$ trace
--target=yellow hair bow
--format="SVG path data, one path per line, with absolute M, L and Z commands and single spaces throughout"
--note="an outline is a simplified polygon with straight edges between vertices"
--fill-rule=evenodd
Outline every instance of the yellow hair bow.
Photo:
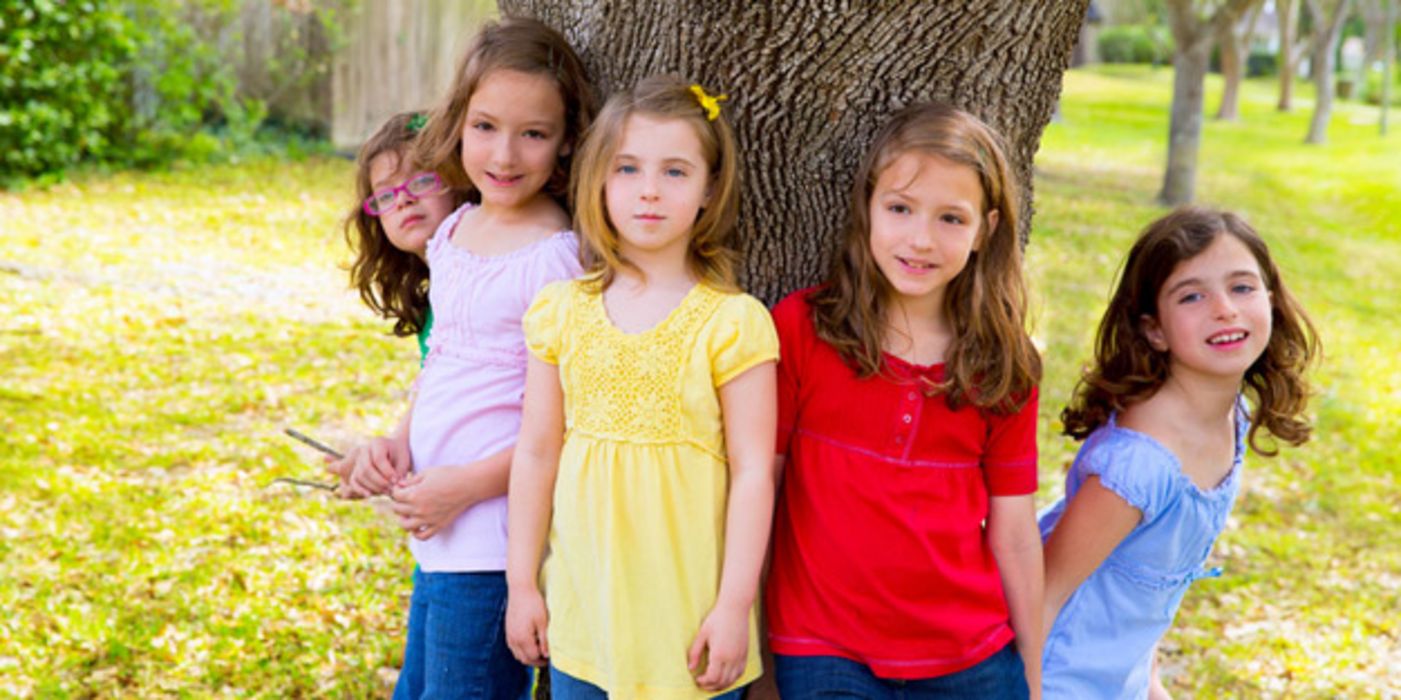
M 690 86 L 690 90 L 696 97 L 701 107 L 705 110 L 708 121 L 714 121 L 720 115 L 720 107 L 719 102 L 727 100 L 728 96 L 724 94 L 713 96 L 709 95 L 699 84 L 694 84 Z

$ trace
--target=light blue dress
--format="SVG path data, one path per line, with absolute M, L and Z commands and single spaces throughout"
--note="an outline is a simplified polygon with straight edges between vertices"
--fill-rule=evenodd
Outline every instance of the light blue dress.
M 1118 426 L 1116 415 L 1086 438 L 1067 476 L 1066 497 L 1039 516 L 1043 540 L 1054 529 L 1067 503 L 1089 476 L 1098 476 L 1101 484 L 1142 512 L 1141 522 L 1067 600 L 1052 628 L 1044 648 L 1043 691 L 1045 699 L 1135 699 L 1146 698 L 1153 647 L 1170 626 L 1183 597 L 1193 580 L 1220 575 L 1219 569 L 1202 569 L 1213 544 L 1223 529 L 1238 492 L 1248 419 L 1243 401 L 1237 405 L 1235 454 L 1230 472 L 1214 489 L 1203 491 L 1184 473 L 1176 456 L 1149 435 Z

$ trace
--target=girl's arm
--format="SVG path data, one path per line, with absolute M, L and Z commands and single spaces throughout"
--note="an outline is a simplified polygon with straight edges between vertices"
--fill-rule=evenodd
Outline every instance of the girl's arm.
M 1102 485 L 1098 476 L 1090 476 L 1085 480 L 1072 500 L 1067 504 L 1064 512 L 1045 543 L 1046 584 L 1043 623 L 1044 632 L 1048 634 L 1066 601 L 1091 573 L 1095 571 L 1141 520 L 1141 513 L 1118 495 Z
M 1160 674 L 1159 647 L 1156 643 L 1151 652 L 1152 661 L 1151 665 L 1148 694 L 1147 700 L 1172 700 L 1172 696 L 1163 683 Z
M 995 496 L 991 498 L 987 523 L 989 542 L 999 569 L 1018 649 L 1024 665 L 1031 698 L 1039 699 L 1041 695 L 1041 673 L 1044 633 L 1041 618 L 1043 611 L 1044 577 L 1042 545 L 1038 529 L 1033 494 L 1013 496 Z
M 390 493 L 392 500 L 391 509 L 399 518 L 401 527 L 420 540 L 425 540 L 435 535 L 469 507 L 481 501 L 506 495 L 514 446 L 482 459 L 467 464 L 445 466 L 411 474 L 393 487 Z
M 734 683 L 744 671 L 748 652 L 749 614 L 754 606 L 769 539 L 775 495 L 775 465 L 773 451 L 777 423 L 775 362 L 763 362 L 732 379 L 719 388 L 731 482 L 727 508 L 722 576 L 716 603 L 701 626 L 689 650 L 688 663 L 700 688 L 715 693 Z M 703 673 L 700 665 L 704 655 L 707 660 Z
M 508 512 L 508 555 L 507 566 L 508 604 L 506 618 L 507 643 L 516 658 L 527 665 L 545 666 L 549 655 L 547 636 L 548 615 L 539 586 L 539 571 L 552 515 L 552 499 L 564 432 L 563 395 L 558 367 L 532 355 L 529 359 L 521 430 L 510 470 Z
M 761 617 L 759 621 L 759 639 L 763 671 L 761 677 L 746 687 L 745 700 L 779 700 L 775 677 L 775 662 L 771 648 L 767 641 L 766 620 Z M 773 464 L 776 494 L 781 492 L 783 471 L 786 455 L 776 455 Z M 772 548 L 768 548 L 766 554 L 760 582 L 761 596 L 771 567 Z

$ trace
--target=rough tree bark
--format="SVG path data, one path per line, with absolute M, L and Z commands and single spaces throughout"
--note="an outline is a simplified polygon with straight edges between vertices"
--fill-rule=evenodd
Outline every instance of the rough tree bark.
M 1221 25 L 1235 24 L 1245 8 L 1257 0 L 1225 0 L 1208 8 L 1199 0 L 1168 0 L 1167 9 L 1175 43 L 1174 66 L 1174 87 L 1170 117 L 1168 157 L 1162 189 L 1158 198 L 1161 203 L 1172 206 L 1191 202 L 1194 197 L 1196 171 L 1204 116 L 1204 85 L 1213 39 Z
M 1217 41 L 1220 57 L 1220 66 L 1224 81 L 1221 100 L 1215 119 L 1225 121 L 1236 121 L 1239 116 L 1239 88 L 1246 72 L 1246 65 L 1255 26 L 1264 3 L 1263 0 L 1255 0 L 1249 9 L 1246 17 L 1242 22 L 1222 23 L 1217 26 Z
M 1326 142 L 1328 124 L 1330 119 L 1335 87 L 1335 56 L 1349 5 L 1349 0 L 1306 0 L 1313 20 L 1312 57 L 1310 70 L 1316 86 L 1315 107 L 1305 142 L 1311 144 L 1322 144 Z
M 504 15 L 535 17 L 562 31 L 580 53 L 602 95 L 655 73 L 676 72 L 730 97 L 724 105 L 732 118 L 743 157 L 744 190 L 739 234 L 746 251 L 742 272 L 747 290 L 768 302 L 823 277 L 847 208 L 847 192 L 859 159 L 885 117 L 900 107 L 924 99 L 946 99 L 980 116 L 1006 135 L 1015 169 L 1026 196 L 1022 234 L 1029 232 L 1032 161 L 1043 129 L 1051 117 L 1088 0 L 942 0 L 776 0 L 770 1 L 500 0 Z

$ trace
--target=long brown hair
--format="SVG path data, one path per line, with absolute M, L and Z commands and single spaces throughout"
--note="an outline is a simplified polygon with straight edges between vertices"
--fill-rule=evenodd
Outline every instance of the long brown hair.
M 401 166 L 410 162 L 410 153 L 424 116 L 416 112 L 405 112 L 393 116 L 380 127 L 360 149 L 356 165 L 355 205 L 345 219 L 344 232 L 347 242 L 356 256 L 349 269 L 351 281 L 364 303 L 383 318 L 394 319 L 393 333 L 398 336 L 414 335 L 423 329 L 427 312 L 429 271 L 423 259 L 416 254 L 398 249 L 390 241 L 379 218 L 366 213 L 360 204 L 372 194 L 370 166 L 379 155 L 393 155 Z M 461 190 L 451 190 L 454 208 L 466 200 Z
M 1129 251 L 1116 288 L 1098 328 L 1094 363 L 1077 384 L 1073 398 L 1061 414 L 1065 433 L 1080 441 L 1106 422 L 1110 414 L 1152 397 L 1170 377 L 1169 352 L 1153 349 L 1142 329 L 1142 318 L 1158 316 L 1157 299 L 1162 286 L 1178 265 L 1200 254 L 1220 236 L 1229 235 L 1242 242 L 1255 258 L 1270 294 L 1273 330 L 1263 354 L 1245 371 L 1245 389 L 1256 401 L 1248 441 L 1257 454 L 1274 455 L 1278 449 L 1260 444 L 1258 432 L 1262 427 L 1278 439 L 1297 446 L 1307 440 L 1312 430 L 1304 414 L 1309 393 L 1304 371 L 1320 356 L 1320 346 L 1314 326 L 1286 287 L 1263 239 L 1242 219 L 1232 213 L 1197 207 L 1182 207 L 1148 225 Z
M 574 225 L 581 238 L 581 255 L 588 278 L 595 281 L 599 290 L 608 288 L 622 267 L 633 267 L 619 252 L 619 234 L 607 214 L 605 190 L 606 180 L 630 115 L 644 115 L 681 120 L 693 127 L 708 167 L 711 183 L 709 199 L 693 226 L 688 245 L 687 262 L 692 273 L 715 288 L 736 291 L 735 252 L 730 243 L 739 209 L 739 176 L 735 138 L 723 112 L 710 119 L 691 86 L 675 76 L 653 76 L 640 81 L 635 88 L 611 96 L 588 133 L 575 164 L 573 197 Z
M 880 174 L 904 153 L 935 155 L 973 169 L 984 193 L 980 242 L 962 271 L 947 284 L 942 311 L 954 329 L 954 338 L 946 354 L 945 381 L 926 387 L 929 393 L 943 393 L 953 409 L 968 403 L 1000 414 L 1020 410 L 1041 377 L 1041 359 L 1025 329 L 1027 300 L 1018 235 L 1018 192 L 1000 135 L 975 116 L 946 104 L 932 103 L 910 106 L 898 112 L 878 134 L 855 176 L 844 240 L 827 283 L 809 297 L 818 336 L 834 347 L 862 378 L 884 370 L 882 346 L 893 289 L 871 254 L 870 200 Z M 998 212 L 996 227 L 987 228 L 988 212 Z
M 563 148 L 576 146 L 597 108 L 584 66 L 570 45 L 557 31 L 534 19 L 508 18 L 497 22 L 488 22 L 482 27 L 466 50 L 458 66 L 447 99 L 437 107 L 417 145 L 415 159 L 421 166 L 436 171 L 448 186 L 465 190 L 474 202 L 479 196 L 461 164 L 462 128 L 472 95 L 490 72 L 497 70 L 508 70 L 551 77 L 558 86 L 565 110 Z M 570 161 L 569 155 L 560 155 L 554 172 L 542 190 L 563 205 L 567 196 Z

